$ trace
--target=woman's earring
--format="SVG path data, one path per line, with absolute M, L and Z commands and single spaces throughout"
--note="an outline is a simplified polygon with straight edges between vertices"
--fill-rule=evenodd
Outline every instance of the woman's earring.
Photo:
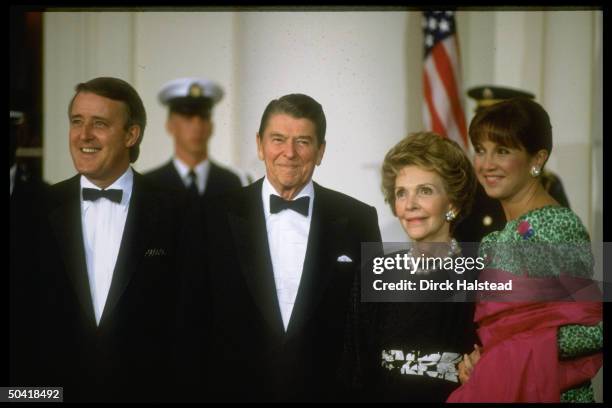
M 541 174 L 541 170 L 538 167 L 534 166 L 533 166 L 530 171 L 531 176 L 535 178 L 536 177 L 537 177 Z
M 454 220 L 456 216 L 453 210 L 451 209 L 445 213 L 445 217 L 446 221 L 450 222 Z

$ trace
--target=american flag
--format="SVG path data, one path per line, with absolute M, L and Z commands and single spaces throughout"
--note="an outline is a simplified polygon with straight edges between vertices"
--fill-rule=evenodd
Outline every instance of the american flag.
M 438 133 L 455 141 L 467 151 L 468 147 L 466 125 L 463 105 L 461 85 L 461 74 L 458 43 L 456 34 L 455 13 L 451 11 L 427 11 L 423 13 L 424 53 L 424 66 L 423 77 L 424 95 L 423 118 L 426 129 Z

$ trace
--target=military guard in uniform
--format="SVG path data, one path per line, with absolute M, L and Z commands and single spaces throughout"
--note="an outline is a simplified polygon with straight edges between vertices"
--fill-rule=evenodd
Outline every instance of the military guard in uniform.
M 158 94 L 158 98 L 161 103 L 168 106 L 169 110 L 166 125 L 167 132 L 174 138 L 175 156 L 164 165 L 144 175 L 150 180 L 170 190 L 179 191 L 187 191 L 195 200 L 210 197 L 242 186 L 241 178 L 234 172 L 217 164 L 209 159 L 208 143 L 213 131 L 213 122 L 211 118 L 211 113 L 214 105 L 222 99 L 224 92 L 219 85 L 209 80 L 200 78 L 180 78 L 171 81 L 164 85 Z
M 503 229 L 506 223 L 506 219 L 500 203 L 496 200 L 488 197 L 479 183 L 476 193 L 472 212 L 457 225 L 454 235 L 459 242 L 480 242 L 486 234 Z M 476 101 L 475 113 L 498 102 L 515 97 L 522 97 L 531 99 L 535 98 L 534 94 L 524 91 L 506 87 L 494 86 L 478 86 L 468 90 L 467 95 Z M 545 188 L 557 202 L 563 206 L 570 206 L 561 181 L 557 175 L 545 170 L 541 178 Z

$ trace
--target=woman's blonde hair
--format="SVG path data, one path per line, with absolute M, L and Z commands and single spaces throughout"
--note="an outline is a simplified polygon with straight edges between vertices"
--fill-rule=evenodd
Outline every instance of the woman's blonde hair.
M 443 181 L 444 187 L 451 203 L 457 209 L 458 213 L 451 224 L 452 229 L 460 219 L 465 217 L 471 209 L 477 184 L 477 180 L 470 160 L 456 142 L 432 132 L 418 132 L 410 134 L 389 150 L 385 157 L 382 167 L 382 190 L 386 201 L 395 216 L 395 182 L 398 174 L 404 167 L 412 165 L 437 173 Z

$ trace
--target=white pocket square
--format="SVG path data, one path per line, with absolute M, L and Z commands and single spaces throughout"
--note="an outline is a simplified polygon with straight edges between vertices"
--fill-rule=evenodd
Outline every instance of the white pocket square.
M 345 255 L 344 255 L 337 257 L 337 262 L 353 262 L 351 258 Z

